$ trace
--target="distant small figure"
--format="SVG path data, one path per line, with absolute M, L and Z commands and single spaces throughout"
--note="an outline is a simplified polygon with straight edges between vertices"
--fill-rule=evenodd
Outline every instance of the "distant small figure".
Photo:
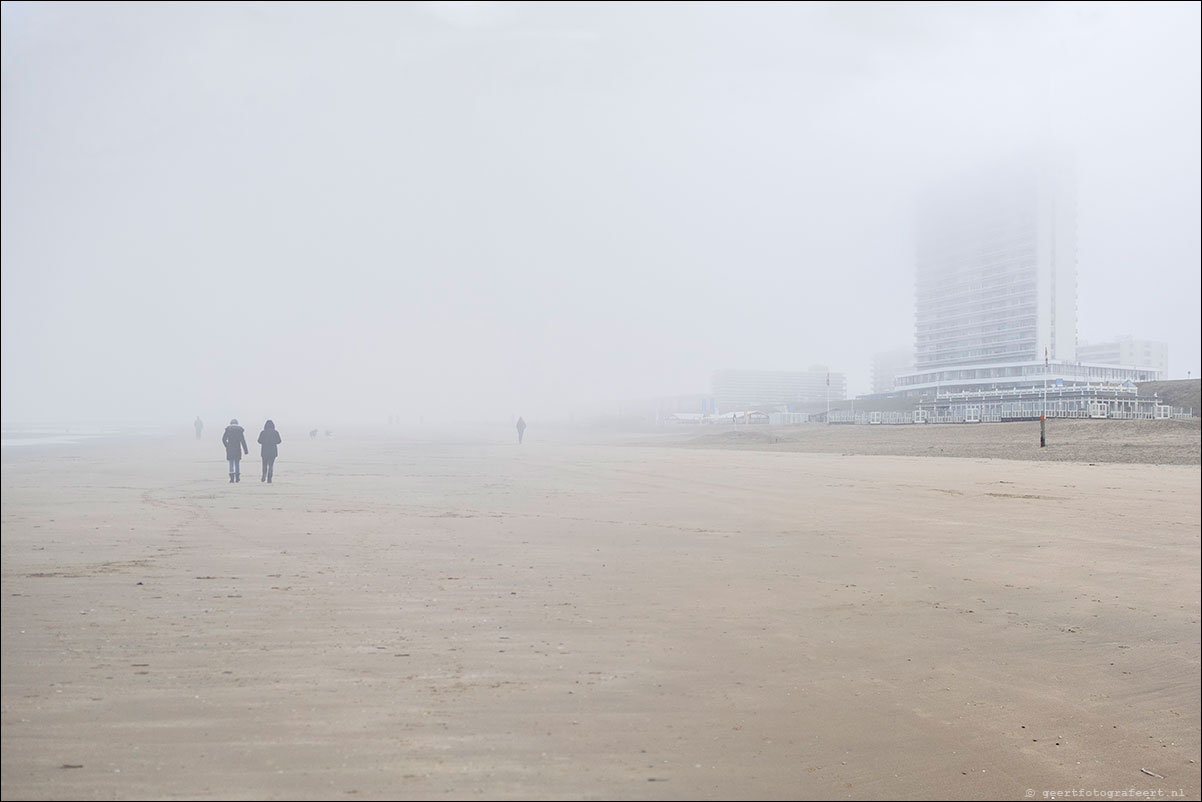
M 310 430 L 309 435 L 311 439 L 315 439 L 317 437 L 318 433 L 318 429 L 314 429 Z
M 243 427 L 239 425 L 237 419 L 231 419 L 230 425 L 226 427 L 222 437 L 222 442 L 225 446 L 229 465 L 229 483 L 240 482 L 240 460 L 244 452 L 248 455 L 249 451 L 245 438 Z
M 263 430 L 258 437 L 258 442 L 261 446 L 262 469 L 261 482 L 272 483 L 274 461 L 278 455 L 278 445 L 282 442 L 282 438 L 276 429 L 273 421 L 269 419 L 265 422 Z
M 519 443 L 520 445 L 522 443 L 524 432 L 527 426 L 523 418 L 519 417 L 516 426 L 518 435 Z
M 203 422 L 198 415 L 194 423 L 195 434 L 197 440 L 201 440 L 204 426 Z

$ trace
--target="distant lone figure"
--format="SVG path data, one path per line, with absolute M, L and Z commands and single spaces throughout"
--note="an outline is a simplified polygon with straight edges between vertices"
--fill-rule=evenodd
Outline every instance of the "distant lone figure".
M 518 435 L 519 443 L 520 445 L 522 443 L 524 432 L 527 426 L 523 418 L 519 417 L 516 426 Z
M 309 435 L 312 438 L 316 438 L 318 434 L 318 429 L 314 429 L 310 430 Z
M 197 441 L 201 439 L 204 426 L 202 421 L 198 415 L 194 423 L 194 427 Z
M 261 446 L 262 468 L 261 482 L 272 483 L 273 469 L 274 462 L 278 455 L 278 446 L 281 442 L 281 437 L 275 427 L 273 421 L 269 419 L 265 422 L 263 430 L 258 437 L 258 442 Z
M 244 434 L 244 430 L 236 418 L 231 420 L 230 425 L 226 427 L 222 437 L 222 442 L 226 448 L 227 459 L 229 464 L 229 483 L 240 482 L 240 461 L 243 453 L 249 453 Z

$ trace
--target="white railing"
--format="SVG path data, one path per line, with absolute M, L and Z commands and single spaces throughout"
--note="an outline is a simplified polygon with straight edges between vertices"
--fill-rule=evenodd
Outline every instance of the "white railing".
M 952 404 L 936 410 L 920 410 L 900 412 L 871 412 L 832 411 L 827 421 L 832 424 L 877 425 L 901 425 L 919 423 L 997 423 L 1009 421 L 1038 419 L 1042 413 L 1046 418 L 1069 419 L 1157 420 L 1192 418 L 1192 409 L 1175 408 L 1131 399 L 1089 401 L 1078 400 L 1050 401 L 1045 405 L 1040 401 L 1012 401 L 977 404 Z

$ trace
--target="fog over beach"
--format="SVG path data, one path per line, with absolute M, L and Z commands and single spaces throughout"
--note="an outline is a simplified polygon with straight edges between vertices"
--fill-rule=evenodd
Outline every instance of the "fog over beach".
M 974 169 L 1051 145 L 1073 165 L 1077 184 L 1079 336 L 1094 341 L 1125 334 L 1169 343 L 1168 379 L 1200 375 L 1199 11 L 1197 4 L 734 4 L 378 3 L 69 4 L 5 2 L 3 8 L 2 402 L 5 422 L 184 423 L 199 414 L 210 426 L 251 415 L 332 425 L 404 419 L 569 418 L 616 400 L 709 391 L 714 371 L 726 367 L 789 370 L 821 364 L 847 375 L 851 394 L 869 392 L 872 354 L 913 344 L 914 199 L 935 186 L 971 186 Z

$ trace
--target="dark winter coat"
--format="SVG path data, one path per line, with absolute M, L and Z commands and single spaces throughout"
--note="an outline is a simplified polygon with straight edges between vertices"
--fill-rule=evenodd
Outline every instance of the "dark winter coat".
M 275 459 L 278 455 L 278 445 L 282 442 L 282 438 L 275 428 L 273 423 L 268 421 L 264 429 L 258 437 L 258 441 L 261 445 L 261 455 L 263 459 Z
M 225 430 L 222 437 L 222 443 L 226 446 L 227 459 L 239 461 L 243 453 L 249 454 L 249 450 L 245 439 L 243 426 L 231 424 Z

